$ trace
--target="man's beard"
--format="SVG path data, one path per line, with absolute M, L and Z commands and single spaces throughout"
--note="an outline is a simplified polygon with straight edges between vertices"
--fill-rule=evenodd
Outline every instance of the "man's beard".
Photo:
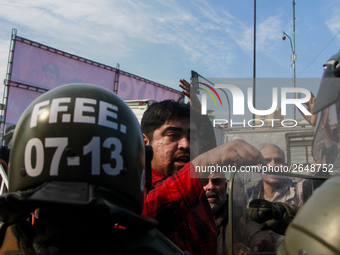
M 211 192 L 206 192 L 206 194 L 207 198 L 212 197 L 216 197 L 218 200 L 215 202 L 211 202 L 209 201 L 210 206 L 214 215 L 218 214 L 217 213 L 222 207 L 226 200 L 222 201 L 221 199 L 220 201 L 221 197 L 218 193 L 214 192 L 209 191 Z
M 210 203 L 210 206 L 214 215 L 216 215 L 218 211 L 219 211 L 222 206 L 220 202 L 216 203 Z

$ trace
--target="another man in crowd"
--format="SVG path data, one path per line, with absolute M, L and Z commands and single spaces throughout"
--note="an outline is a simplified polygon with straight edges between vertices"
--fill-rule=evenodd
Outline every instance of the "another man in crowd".
M 220 254 L 227 254 L 228 250 L 228 227 L 227 229 L 228 223 L 228 195 L 227 190 L 228 184 L 226 179 L 223 173 L 212 173 L 206 181 L 206 185 L 202 188 L 205 190 L 207 198 L 212 210 L 214 216 L 215 222 L 219 230 L 219 233 L 217 239 L 217 252 Z
M 301 205 L 302 201 L 302 196 L 301 187 L 294 183 L 288 178 L 284 177 L 280 177 L 276 175 L 262 174 L 262 179 L 257 185 L 247 190 L 247 194 L 249 198 L 249 202 L 254 199 L 264 199 L 271 202 L 283 202 L 297 205 Z M 286 164 L 285 158 L 285 154 L 281 148 L 274 144 L 268 143 L 263 146 L 260 150 L 261 153 L 265 159 L 268 167 L 277 167 L 278 169 Z
M 270 202 L 281 202 L 296 206 L 301 206 L 303 203 L 303 182 L 294 182 L 289 178 L 287 177 L 268 174 L 262 174 L 262 179 L 255 186 L 250 188 L 246 191 L 248 198 L 248 203 L 256 199 L 263 199 Z M 263 231 L 260 230 L 260 224 L 252 221 L 247 224 L 247 244 L 254 252 L 266 252 L 275 251 L 277 245 L 281 242 L 283 237 L 269 230 Z M 286 164 L 285 158 L 285 154 L 281 148 L 274 144 L 268 143 L 263 146 L 260 150 L 268 165 L 266 166 L 279 169 Z

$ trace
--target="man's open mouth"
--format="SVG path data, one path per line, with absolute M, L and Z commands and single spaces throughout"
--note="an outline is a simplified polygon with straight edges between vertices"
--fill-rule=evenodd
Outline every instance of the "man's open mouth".
M 178 156 L 175 160 L 175 162 L 182 164 L 187 164 L 190 160 L 190 156 L 188 155 L 180 155 L 182 156 Z
M 206 195 L 209 202 L 216 202 L 218 200 L 218 196 L 216 194 L 212 193 L 209 194 L 208 192 Z

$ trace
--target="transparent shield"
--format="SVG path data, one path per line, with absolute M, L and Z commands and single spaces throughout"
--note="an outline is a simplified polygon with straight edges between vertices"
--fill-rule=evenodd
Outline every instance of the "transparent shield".
M 302 207 L 306 201 L 313 193 L 316 188 L 322 184 L 323 180 L 318 180 L 318 177 L 305 179 L 302 174 L 300 178 L 282 175 L 278 176 L 271 175 L 269 176 L 261 173 L 249 172 L 235 172 L 230 179 L 229 200 L 229 223 L 230 221 L 229 230 L 231 233 L 229 243 L 230 254 L 238 255 L 243 254 L 276 254 L 276 250 L 279 244 L 284 240 L 284 236 L 276 233 L 270 230 L 260 230 L 260 224 L 252 220 L 249 215 L 249 203 L 255 199 L 264 199 L 273 202 L 280 202 Z M 270 182 L 271 188 L 267 187 Z
M 328 172 L 331 175 L 339 171 L 340 167 L 339 144 L 339 131 L 338 120 L 340 103 L 332 105 L 321 112 L 318 117 L 317 127 L 313 143 L 313 156 L 317 164 L 321 165 L 321 172 L 326 173 Z

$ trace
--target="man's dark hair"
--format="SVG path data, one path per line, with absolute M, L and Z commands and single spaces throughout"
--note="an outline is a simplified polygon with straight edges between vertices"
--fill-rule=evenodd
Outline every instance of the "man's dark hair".
M 201 117 L 199 113 L 187 104 L 172 100 L 166 100 L 151 104 L 148 108 L 144 113 L 141 122 L 141 128 L 143 133 L 148 137 L 150 141 L 153 139 L 153 134 L 155 130 L 159 128 L 167 122 L 175 118 L 187 118 L 190 122 L 190 113 L 192 114 L 191 119 L 197 123 L 197 129 L 199 130 L 201 126 Z

